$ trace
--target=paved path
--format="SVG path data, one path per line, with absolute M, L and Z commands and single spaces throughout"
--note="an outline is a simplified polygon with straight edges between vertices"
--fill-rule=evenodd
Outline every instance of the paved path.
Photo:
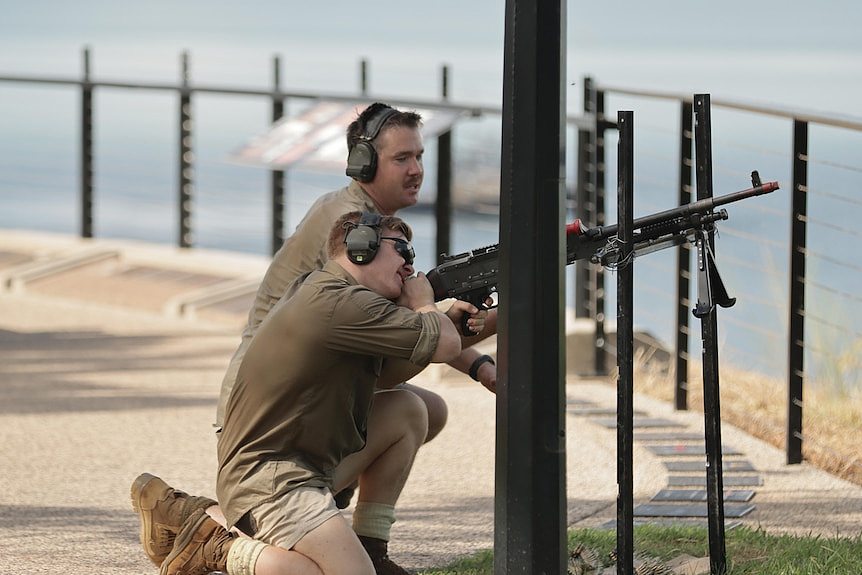
M 198 307 L 194 318 L 173 316 L 178 301 L 200 301 L 201 292 L 254 278 L 267 266 L 264 258 L 172 249 L 122 242 L 83 242 L 66 237 L 0 232 L 0 401 L 0 554 L 3 573 L 124 574 L 155 573 L 137 543 L 137 518 L 128 506 L 128 486 L 138 473 L 149 470 L 188 492 L 214 494 L 215 438 L 211 428 L 220 378 L 234 349 L 249 299 L 241 289 L 213 305 Z M 393 533 L 392 556 L 412 568 L 430 567 L 493 545 L 494 396 L 470 380 L 443 369 L 432 369 L 418 381 L 442 393 L 450 407 L 449 425 L 438 438 L 423 448 L 401 500 Z M 862 489 L 805 465 L 786 467 L 782 453 L 725 424 L 723 441 L 744 453 L 764 480 L 753 502 L 757 507 L 741 521 L 775 531 L 854 534 L 862 532 Z M 568 520 L 575 526 L 601 526 L 615 516 L 615 431 L 571 410 L 567 423 Z M 669 482 L 666 467 L 644 442 L 636 442 L 635 497 L 646 502 Z M 604 382 L 571 379 L 566 387 L 573 406 L 586 400 L 602 406 L 614 406 L 615 390 Z M 695 431 L 703 428 L 699 414 L 674 412 L 668 404 L 638 396 L 634 406 L 651 416 L 672 419 Z M 67 259 L 83 251 L 118 253 L 62 271 L 41 272 L 35 264 Z

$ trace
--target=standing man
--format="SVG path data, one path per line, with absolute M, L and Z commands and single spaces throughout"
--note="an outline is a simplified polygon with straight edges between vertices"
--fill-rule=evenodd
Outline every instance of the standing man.
M 411 230 L 400 218 L 352 211 L 336 221 L 328 240 L 328 262 L 294 289 L 292 297 L 282 299 L 265 318 L 247 346 L 227 405 L 218 444 L 218 497 L 229 527 L 236 525 L 254 538 L 236 537 L 199 509 L 185 521 L 168 556 L 161 565 L 161 575 L 200 575 L 218 570 L 233 575 L 267 575 L 271 573 L 373 574 L 402 575 L 407 572 L 389 560 L 380 561 L 367 554 L 369 540 L 384 543 L 394 518 L 394 506 L 428 429 L 423 402 L 413 393 L 404 389 L 378 390 L 386 385 L 387 363 L 394 359 L 422 368 L 431 362 L 447 362 L 460 355 L 462 339 L 455 326 L 464 313 L 475 314 L 478 310 L 467 302 L 456 302 L 445 315 L 435 306 L 432 288 L 422 273 L 413 278 Z M 359 478 L 362 491 L 372 493 L 371 502 L 357 506 L 352 529 L 338 510 L 333 495 Z

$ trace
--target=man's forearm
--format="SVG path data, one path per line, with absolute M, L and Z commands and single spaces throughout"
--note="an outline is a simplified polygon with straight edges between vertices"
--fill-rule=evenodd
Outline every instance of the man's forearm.
M 469 374 L 469 368 L 476 359 L 482 355 L 481 353 L 474 348 L 469 347 L 462 350 L 461 354 L 456 358 L 447 364 L 465 374 Z
M 379 388 L 387 389 L 408 381 L 420 373 L 425 368 L 416 365 L 407 360 L 394 358 L 386 358 L 377 384 Z
M 495 362 L 487 359 L 483 361 L 479 359 L 484 355 L 474 348 L 465 348 L 457 358 L 448 364 L 463 373 L 478 381 L 491 392 L 496 392 L 496 367 Z M 474 364 L 478 359 L 480 363 L 474 374 L 470 371 Z

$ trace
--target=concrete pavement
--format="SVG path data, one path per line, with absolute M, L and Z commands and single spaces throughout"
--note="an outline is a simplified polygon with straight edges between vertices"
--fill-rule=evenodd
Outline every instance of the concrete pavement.
M 137 517 L 129 507 L 128 486 L 141 471 L 150 471 L 185 491 L 214 496 L 216 439 L 211 428 L 221 376 L 237 343 L 251 293 L 241 286 L 264 273 L 266 258 L 111 241 L 84 241 L 66 236 L 0 231 L 0 456 L 0 554 L 3 573 L 124 574 L 156 572 L 137 544 Z M 451 410 L 447 428 L 421 451 L 398 508 L 390 555 L 411 569 L 433 566 L 493 545 L 494 451 L 495 397 L 467 377 L 442 368 L 429 370 L 415 381 L 443 394 Z M 862 489 L 807 465 L 785 466 L 783 453 L 725 424 L 723 441 L 744 453 L 755 465 L 764 483 L 756 489 L 755 510 L 741 519 L 742 523 L 780 532 L 854 535 L 862 532 Z M 571 410 L 567 419 L 568 520 L 572 526 L 600 526 L 615 517 L 616 481 L 615 431 Z M 635 442 L 635 498 L 644 502 L 668 484 L 668 470 L 645 442 Z M 613 408 L 616 391 L 605 382 L 570 378 L 566 391 L 573 405 L 582 401 Z M 699 414 L 674 412 L 668 404 L 637 395 L 635 407 L 651 417 L 664 417 L 695 431 L 703 429 Z M 50 264 L 75 259 L 82 252 L 103 254 L 66 267 Z M 224 288 L 224 297 L 207 300 L 203 297 Z

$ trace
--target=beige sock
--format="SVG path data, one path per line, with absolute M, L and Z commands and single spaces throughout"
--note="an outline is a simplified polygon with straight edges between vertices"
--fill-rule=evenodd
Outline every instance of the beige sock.
M 391 525 L 395 522 L 394 506 L 385 504 L 359 501 L 356 506 L 353 515 L 353 529 L 359 535 L 389 541 Z
M 228 552 L 227 565 L 227 571 L 228 575 L 254 575 L 255 565 L 260 554 L 267 545 L 263 542 L 245 537 L 240 537 L 234 540 Z

